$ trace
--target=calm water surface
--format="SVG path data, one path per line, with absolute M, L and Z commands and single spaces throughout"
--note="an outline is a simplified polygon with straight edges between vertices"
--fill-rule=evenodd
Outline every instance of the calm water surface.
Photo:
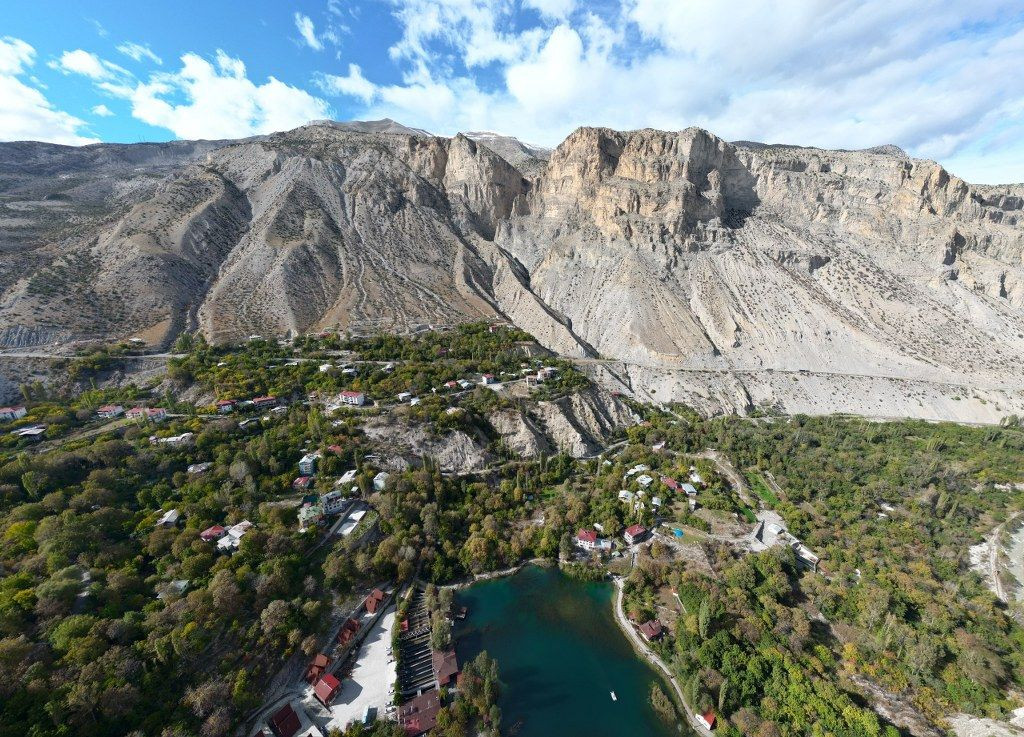
M 650 684 L 659 680 L 655 672 L 636 655 L 613 619 L 613 585 L 582 583 L 566 578 L 556 569 L 529 567 L 513 576 L 480 583 L 459 593 L 457 600 L 469 608 L 468 618 L 456 629 L 458 657 L 462 663 L 484 650 L 497 659 L 502 683 L 502 733 L 511 737 L 679 737 L 682 728 L 663 722 L 649 704 Z M 612 701 L 609 692 L 615 691 L 618 701 Z

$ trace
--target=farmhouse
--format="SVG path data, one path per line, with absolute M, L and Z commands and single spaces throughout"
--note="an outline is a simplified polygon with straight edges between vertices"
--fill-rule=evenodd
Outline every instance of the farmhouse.
M 124 414 L 125 411 L 122 405 L 105 405 L 98 408 L 97 413 L 98 417 L 105 419 L 112 419 Z
M 19 406 L 6 407 L 0 408 L 0 420 L 12 421 L 26 416 L 27 410 L 25 406 L 17 405 Z

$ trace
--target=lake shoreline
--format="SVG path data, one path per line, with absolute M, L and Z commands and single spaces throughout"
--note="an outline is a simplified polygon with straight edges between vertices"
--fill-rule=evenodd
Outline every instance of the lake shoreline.
M 504 720 L 520 725 L 520 737 L 551 737 L 551 725 L 570 723 L 589 724 L 592 737 L 613 737 L 628 733 L 664 737 L 695 734 L 692 730 L 680 730 L 686 723 L 679 711 L 675 720 L 667 721 L 650 705 L 651 684 L 662 684 L 667 679 L 656 663 L 644 657 L 615 619 L 615 588 L 612 581 L 580 581 L 562 573 L 552 561 L 544 565 L 524 565 L 492 573 L 476 587 L 462 581 L 456 603 L 467 606 L 470 614 L 453 633 L 460 661 L 471 659 L 484 650 L 498 662 L 503 694 L 500 703 Z
M 629 622 L 625 614 L 623 606 L 624 594 L 624 580 L 620 577 L 613 577 L 613 584 L 616 590 L 614 601 L 614 613 L 616 622 L 632 644 L 635 651 L 645 660 L 654 667 L 661 676 L 663 681 L 667 681 L 674 694 L 677 708 L 681 707 L 686 715 L 690 727 L 699 734 L 710 737 L 711 731 L 698 722 L 695 714 L 686 702 L 685 698 L 676 678 L 664 662 L 642 639 Z

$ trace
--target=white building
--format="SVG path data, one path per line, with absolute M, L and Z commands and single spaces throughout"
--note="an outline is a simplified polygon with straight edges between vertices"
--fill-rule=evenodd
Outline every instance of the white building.
M 646 488 L 652 484 L 654 480 L 652 476 L 645 474 L 641 474 L 643 475 L 638 476 L 636 480 L 638 484 Z
M 326 493 L 321 496 L 320 501 L 324 515 L 332 515 L 339 514 L 345 506 L 346 499 L 340 490 L 336 489 Z
M 412 398 L 411 392 L 405 391 L 406 392 L 401 392 L 396 395 L 397 400 L 400 402 L 406 402 Z
M 386 485 L 391 475 L 382 471 L 375 476 L 373 480 L 373 486 L 376 491 L 383 491 L 386 487 Z
M 316 452 L 304 454 L 298 464 L 299 473 L 304 476 L 313 476 L 316 471 L 317 462 L 322 455 L 320 451 L 314 451 Z
M 347 390 L 342 392 L 341 393 L 341 400 L 343 404 L 354 406 L 362 406 L 365 402 L 365 395 L 361 392 Z
M 175 526 L 180 518 L 180 512 L 176 509 L 171 509 L 163 514 L 163 516 L 157 521 L 156 526 L 171 527 Z
M 19 405 L 16 406 L 0 408 L 0 420 L 12 421 L 26 416 L 27 412 L 26 407 Z
M 107 419 L 112 419 L 119 416 L 125 412 L 123 406 L 119 405 L 105 405 L 98 408 L 97 414 L 100 418 Z

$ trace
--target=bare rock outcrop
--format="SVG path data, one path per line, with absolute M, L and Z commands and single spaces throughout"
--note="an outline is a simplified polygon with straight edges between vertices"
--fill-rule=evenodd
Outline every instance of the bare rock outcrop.
M 239 141 L 72 148 L 29 143 L 0 144 L 0 253 L 17 255 L 0 259 L 0 347 L 135 336 L 166 345 L 182 330 L 198 330 L 216 342 L 258 334 L 300 333 L 336 326 L 350 331 L 401 330 L 480 319 L 508 318 L 557 353 L 582 359 L 620 361 L 636 395 L 657 401 L 684 400 L 704 409 L 745 410 L 759 404 L 817 412 L 870 410 L 881 396 L 895 412 L 986 421 L 1024 408 L 1024 185 L 975 186 L 892 147 L 844 151 L 725 141 L 702 129 L 618 131 L 581 127 L 550 153 L 486 132 L 442 138 L 386 120 L 348 123 L 318 122 L 291 131 Z M 572 437 L 571 422 L 561 441 L 581 451 L 589 441 Z

